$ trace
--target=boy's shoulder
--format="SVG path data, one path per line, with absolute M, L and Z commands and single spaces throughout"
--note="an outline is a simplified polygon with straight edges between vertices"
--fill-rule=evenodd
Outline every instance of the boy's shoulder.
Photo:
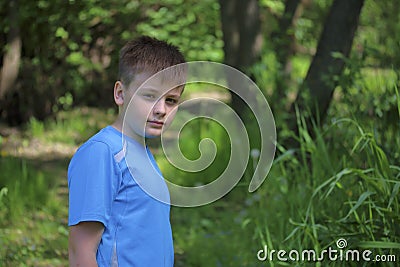
M 122 150 L 122 133 L 121 133 L 117 130 L 111 126 L 107 126 L 101 130 L 91 137 L 78 148 L 77 152 L 82 151 L 80 150 L 85 150 L 85 148 L 94 147 L 103 147 L 103 149 L 108 149 L 112 154 L 117 153 Z

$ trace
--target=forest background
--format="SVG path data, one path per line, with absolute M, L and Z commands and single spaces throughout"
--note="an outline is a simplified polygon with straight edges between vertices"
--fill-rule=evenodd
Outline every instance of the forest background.
M 66 169 L 70 158 L 77 147 L 91 135 L 112 121 L 116 113 L 112 98 L 112 89 L 117 75 L 118 51 L 126 41 L 142 34 L 153 36 L 179 46 L 188 61 L 203 60 L 228 64 L 247 74 L 263 92 L 274 115 L 277 129 L 277 147 L 275 159 L 267 179 L 257 191 L 249 193 L 247 189 L 257 161 L 257 155 L 250 156 L 246 171 L 236 188 L 222 199 L 200 208 L 172 208 L 172 224 L 174 232 L 176 266 L 259 266 L 263 264 L 257 257 L 257 252 L 267 246 L 269 250 L 313 250 L 319 252 L 330 247 L 337 248 L 337 240 L 346 241 L 346 249 L 372 250 L 374 255 L 383 255 L 387 261 L 361 263 L 366 266 L 397 266 L 395 260 L 400 261 L 400 209 L 399 205 L 400 173 L 400 111 L 399 88 L 400 60 L 400 2 L 396 0 L 377 1 L 369 0 L 206 0 L 202 1 L 186 0 L 145 1 L 125 0 L 48 1 L 11 0 L 0 3 L 0 266 L 67 266 L 67 206 Z M 183 186 L 209 182 L 220 174 L 227 162 L 230 144 L 222 127 L 207 120 L 196 120 L 182 131 L 181 151 L 189 158 L 199 158 L 198 143 L 209 136 L 217 145 L 219 154 L 211 166 L 204 171 L 193 174 L 182 172 L 170 165 L 160 151 L 156 151 L 159 164 L 166 177 L 176 177 Z M 246 123 L 253 152 L 260 147 L 259 131 L 247 106 L 237 97 L 226 91 L 193 87 L 185 93 L 187 98 L 195 95 L 212 94 L 230 105 Z M 359 266 L 357 261 L 327 262 L 295 261 L 299 265 Z M 267 260 L 271 266 L 287 266 L 292 264 L 275 259 Z

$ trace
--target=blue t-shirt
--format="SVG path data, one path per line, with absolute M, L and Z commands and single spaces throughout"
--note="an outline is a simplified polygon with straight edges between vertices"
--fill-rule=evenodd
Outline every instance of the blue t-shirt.
M 157 186 L 161 187 L 160 191 L 164 196 L 168 191 L 164 180 L 159 181 L 161 176 L 155 177 L 153 169 L 159 170 L 148 148 L 132 140 L 124 138 L 124 142 L 130 142 L 130 147 L 135 148 L 128 151 L 123 143 L 122 133 L 108 125 L 81 146 L 71 160 L 68 170 L 69 202 L 69 227 L 84 221 L 94 221 L 101 222 L 105 228 L 97 252 L 97 261 L 99 266 L 141 266 L 145 267 L 152 266 L 173 266 L 174 255 L 171 228 L 169 219 L 170 215 L 170 205 L 164 201 L 160 202 L 146 193 L 133 177 L 132 173 L 140 179 L 148 179 L 152 181 L 157 181 Z M 149 157 L 152 168 L 144 165 L 140 168 L 130 166 L 125 159 L 128 152 L 134 160 L 136 156 L 139 161 Z M 139 168 L 140 172 L 131 170 Z

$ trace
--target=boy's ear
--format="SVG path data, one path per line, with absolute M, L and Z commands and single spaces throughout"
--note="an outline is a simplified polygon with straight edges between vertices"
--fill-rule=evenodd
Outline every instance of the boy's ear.
M 114 85 L 114 99 L 115 103 L 119 106 L 122 106 L 124 102 L 124 94 L 123 85 L 121 81 L 116 81 Z

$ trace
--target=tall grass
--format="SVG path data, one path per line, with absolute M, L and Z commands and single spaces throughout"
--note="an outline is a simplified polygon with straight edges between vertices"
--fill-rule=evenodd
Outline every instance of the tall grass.
M 337 249 L 336 241 L 343 237 L 348 243 L 346 249 L 372 250 L 373 255 L 396 255 L 398 262 L 400 258 L 400 212 L 399 205 L 400 167 L 398 163 L 398 149 L 400 145 L 399 130 L 399 117 L 393 121 L 382 120 L 372 124 L 361 116 L 362 124 L 357 120 L 348 118 L 337 119 L 321 128 L 315 126 L 311 129 L 307 129 L 304 120 L 298 115 L 299 136 L 296 137 L 301 146 L 297 151 L 288 150 L 278 144 L 279 156 L 275 161 L 268 180 L 269 186 L 263 186 L 258 193 L 265 196 L 265 216 L 254 215 L 257 219 L 256 230 L 260 244 L 266 245 L 271 249 L 295 249 L 299 251 L 311 249 L 319 252 L 330 247 Z M 371 264 L 366 262 L 325 262 L 316 265 L 355 266 Z M 379 262 L 380 266 L 396 266 L 396 262 Z M 398 108 L 400 102 L 398 98 L 392 105 Z M 285 265 L 285 263 L 275 261 L 270 264 Z M 385 132 L 377 133 L 377 129 L 382 130 L 386 127 Z M 306 261 L 296 264 L 307 265 Z M 315 138 L 310 137 L 313 130 Z M 398 97 L 398 91 L 395 85 L 395 91 Z M 298 157 L 293 156 L 295 151 Z
M 395 121 L 386 119 L 391 114 L 393 106 L 397 109 L 395 114 L 400 113 L 400 102 L 397 89 L 392 85 L 385 91 L 397 95 L 396 102 L 391 102 L 380 118 L 377 114 L 357 110 L 360 106 L 355 106 L 351 109 L 346 101 L 337 105 L 349 108 L 349 114 L 341 113 L 331 114 L 326 124 L 307 129 L 304 119 L 298 114 L 299 135 L 295 137 L 300 143 L 299 149 L 289 149 L 278 143 L 277 147 L 278 153 L 267 179 L 261 187 L 253 194 L 246 192 L 251 171 L 247 171 L 241 183 L 235 189 L 222 199 L 207 206 L 189 209 L 173 208 L 172 219 L 176 249 L 181 266 L 367 266 L 375 265 L 384 266 L 396 266 L 400 260 L 400 208 L 399 204 L 400 172 L 398 148 L 400 147 L 399 128 L 399 119 L 396 114 Z M 314 250 L 317 254 L 329 248 L 339 250 L 336 243 L 340 239 L 344 239 L 348 245 L 342 250 L 372 251 L 371 260 L 376 255 L 395 255 L 397 262 L 373 262 L 344 260 L 330 261 L 327 256 L 323 262 L 301 261 L 279 261 L 275 255 L 272 261 L 261 262 L 257 258 L 257 252 L 267 246 L 268 250 L 296 250 L 300 253 L 305 250 Z M 367 95 L 356 99 L 361 102 L 374 97 Z M 174 172 L 165 165 L 167 172 Z M 282 133 L 278 133 L 278 139 Z
M 28 136 L 39 139 L 46 142 L 58 142 L 68 144 L 80 144 L 101 129 L 111 123 L 115 115 L 115 111 L 111 109 L 105 111 L 94 108 L 82 107 L 67 111 L 59 111 L 54 118 L 49 119 L 45 121 L 40 121 L 34 118 L 31 118 L 26 127 Z
M 60 177 L 52 175 L 46 171 L 39 170 L 26 160 L 9 157 L 0 157 L 0 261 L 0 266 L 65 266 L 66 261 L 67 233 L 65 224 L 66 212 L 66 202 L 62 203 L 62 201 L 57 194 L 57 189 L 60 181 Z
M 247 184 L 243 183 L 224 198 L 207 206 L 189 209 L 173 208 L 172 220 L 178 256 L 183 266 L 260 266 L 265 263 L 257 260 L 257 252 L 265 246 L 270 250 L 296 250 L 300 252 L 313 249 L 317 254 L 330 247 L 337 250 L 336 241 L 342 238 L 347 241 L 347 246 L 342 250 L 371 250 L 374 255 L 395 255 L 399 258 L 400 240 L 400 209 L 399 205 L 400 167 L 390 162 L 388 158 L 371 134 L 354 120 L 344 119 L 336 122 L 325 130 L 315 127 L 316 138 L 310 138 L 309 130 L 304 128 L 304 124 L 300 118 L 300 139 L 299 157 L 294 157 L 294 151 L 278 146 L 280 152 L 264 185 L 253 194 L 246 193 Z M 327 255 L 322 262 L 302 261 L 288 262 L 278 261 L 275 254 L 274 260 L 267 263 L 272 266 L 354 266 L 367 265 L 367 262 L 345 261 L 329 261 Z M 395 262 L 385 262 L 378 266 L 396 266 Z M 353 143 L 348 149 L 343 149 L 343 144 Z
M 17 222 L 27 209 L 38 209 L 46 203 L 49 197 L 49 191 L 54 185 L 54 181 L 50 180 L 49 177 L 45 177 L 43 173 L 28 166 L 26 160 L 4 157 L 0 157 L 0 169 L 2 170 L 0 174 L 0 185 L 1 191 L 0 204 L 2 207 L 0 214 L 1 218 L 0 225 L 5 225 L 11 222 Z
M 300 134 L 300 160 L 288 157 L 278 163 L 293 179 L 285 198 L 286 202 L 279 207 L 296 204 L 294 210 L 289 208 L 285 219 L 281 221 L 291 232 L 285 231 L 273 243 L 281 244 L 281 248 L 302 250 L 313 249 L 318 252 L 330 246 L 336 248 L 335 241 L 344 237 L 348 243 L 348 248 L 376 248 L 375 253 L 384 254 L 397 254 L 400 247 L 400 228 L 398 224 L 400 220 L 399 199 L 398 193 L 400 185 L 400 166 L 390 165 L 386 155 L 376 142 L 371 133 L 366 131 L 353 120 L 345 119 L 337 122 L 329 130 L 322 132 L 316 128 L 317 136 L 314 140 L 310 139 L 307 131 L 302 122 Z M 334 150 L 334 146 L 324 142 L 325 137 L 333 144 L 345 141 L 335 128 L 341 124 L 347 124 L 347 130 L 353 126 L 358 132 L 358 136 L 349 136 L 356 139 L 351 150 Z M 276 233 L 275 228 L 264 229 L 264 234 L 258 229 L 262 243 L 266 234 Z M 358 263 L 344 262 L 335 264 L 335 266 L 357 266 Z M 266 225 L 273 225 L 278 223 L 274 216 L 266 220 Z M 288 152 L 282 148 L 283 155 Z M 392 262 L 386 266 L 394 266 Z

